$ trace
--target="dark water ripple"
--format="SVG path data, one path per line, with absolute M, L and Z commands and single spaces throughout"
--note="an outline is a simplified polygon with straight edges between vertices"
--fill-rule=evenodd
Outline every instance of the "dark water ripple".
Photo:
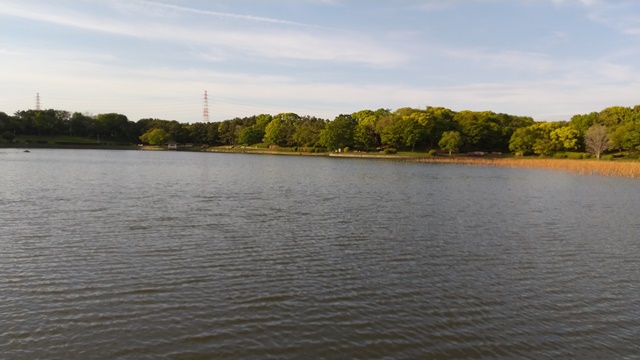
M 40 150 L 27 154 L 6 150 L 0 162 L 0 354 L 6 359 L 95 359 L 326 358 L 395 359 L 404 358 L 459 359 L 637 358 L 640 353 L 640 275 L 636 189 L 639 185 L 632 180 L 577 176 L 536 170 L 500 169 L 350 160 L 203 154 Z

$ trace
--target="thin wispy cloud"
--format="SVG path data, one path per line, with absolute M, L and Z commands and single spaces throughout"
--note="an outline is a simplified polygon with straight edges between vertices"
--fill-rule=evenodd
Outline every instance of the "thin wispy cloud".
M 297 26 L 306 27 L 316 27 L 316 25 L 306 24 L 298 22 L 280 19 L 231 13 L 205 10 L 169 4 L 140 0 L 135 0 L 130 2 L 128 1 L 121 4 L 125 4 L 129 9 L 131 5 L 137 6 L 144 5 L 146 9 L 149 7 L 159 9 L 163 9 L 171 11 L 209 16 L 220 18 L 224 18 L 247 21 Z
M 391 47 L 366 36 L 352 33 L 326 30 L 322 33 L 316 31 L 285 28 L 269 28 L 219 27 L 214 24 L 205 26 L 199 23 L 193 26 L 178 22 L 157 21 L 154 17 L 145 17 L 141 14 L 134 20 L 124 21 L 96 14 L 85 14 L 81 16 L 73 12 L 57 7 L 47 7 L 40 9 L 29 4 L 22 6 L 15 3 L 1 3 L 0 13 L 11 16 L 42 22 L 46 22 L 86 30 L 157 41 L 168 41 L 181 45 L 192 44 L 202 46 L 218 46 L 246 55 L 318 61 L 331 61 L 369 65 L 379 67 L 391 66 L 400 64 L 408 58 Z M 207 11 L 145 1 L 137 1 L 132 4 L 141 4 L 175 11 L 188 12 L 212 16 L 286 25 L 308 26 L 300 23 L 262 17 Z M 116 0 L 115 4 L 122 5 Z
M 218 120 L 280 110 L 331 118 L 339 114 L 370 108 L 443 106 L 455 109 L 490 110 L 530 116 L 540 120 L 566 120 L 572 113 L 596 111 L 609 105 L 633 105 L 640 81 L 637 44 L 638 20 L 633 18 L 640 5 L 630 1 L 530 0 L 513 1 L 499 0 L 401 2 L 306 1 L 302 2 L 210 2 L 133 0 L 67 1 L 62 2 L 5 0 L 0 2 L 0 17 L 2 21 L 0 111 L 10 112 L 31 107 L 36 92 L 40 93 L 45 107 L 92 112 L 121 112 L 134 119 L 154 117 L 193 122 L 200 119 L 203 90 L 208 90 L 213 118 Z

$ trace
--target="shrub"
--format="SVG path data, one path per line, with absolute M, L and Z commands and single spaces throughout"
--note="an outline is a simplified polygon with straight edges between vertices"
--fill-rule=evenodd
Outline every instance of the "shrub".
M 437 153 L 437 151 L 433 149 L 432 149 L 428 151 L 428 155 L 431 156 L 435 156 Z
M 397 154 L 397 150 L 393 148 L 388 148 L 384 150 L 384 154 Z
M 567 155 L 567 154 L 560 152 L 558 152 L 553 155 L 554 158 L 559 158 L 561 159 L 569 157 Z
M 13 133 L 12 132 L 7 130 L 8 131 L 3 132 L 1 136 L 0 134 L 0 138 L 9 143 L 11 143 L 15 137 Z
M 615 157 L 611 154 L 607 154 L 609 155 L 603 155 L 602 154 L 601 159 L 606 160 L 613 160 L 614 158 Z
M 344 147 L 343 151 L 344 153 L 348 153 L 350 149 L 349 147 Z
M 568 152 L 564 154 L 566 155 L 566 157 L 570 159 L 583 159 L 583 153 L 575 152 Z

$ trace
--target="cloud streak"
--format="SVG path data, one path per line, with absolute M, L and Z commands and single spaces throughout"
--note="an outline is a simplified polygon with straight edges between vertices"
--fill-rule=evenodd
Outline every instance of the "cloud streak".
M 280 19 L 256 16 L 223 12 L 219 12 L 185 7 L 176 5 L 160 3 L 143 0 L 139 0 L 137 1 L 118 2 L 124 4 L 128 7 L 132 5 L 142 5 L 158 9 L 162 9 L 179 12 L 209 16 L 247 21 L 276 24 L 287 25 L 291 25 L 303 27 L 317 27 L 317 26 L 308 24 Z
M 490 110 L 532 116 L 539 120 L 567 120 L 572 114 L 597 110 L 612 105 L 632 105 L 640 88 L 640 73 L 636 60 L 640 53 L 631 35 L 634 23 L 631 17 L 617 28 L 614 22 L 632 9 L 634 4 L 574 1 L 473 1 L 474 11 L 490 9 L 483 17 L 463 13 L 464 26 L 452 26 L 447 15 L 458 16 L 468 2 L 393 3 L 394 19 L 386 11 L 390 4 L 347 2 L 331 4 L 316 1 L 297 3 L 289 21 L 280 9 L 265 7 L 245 15 L 232 3 L 202 2 L 191 8 L 179 1 L 119 0 L 50 2 L 0 0 L 0 11 L 5 29 L 0 47 L 2 88 L 0 92 L 0 112 L 31 108 L 36 91 L 41 94 L 44 106 L 76 111 L 121 112 L 135 120 L 145 117 L 158 117 L 191 122 L 201 120 L 203 90 L 209 90 L 212 119 L 219 120 L 262 113 L 294 112 L 328 118 L 362 109 L 443 106 L 456 110 Z M 509 18 L 524 22 L 523 9 L 537 13 L 538 18 L 549 19 L 550 24 L 526 24 L 531 33 L 508 34 L 517 24 L 501 21 Z M 503 8 L 508 12 L 492 15 Z
M 283 28 L 265 28 L 249 29 L 219 28 L 214 25 L 187 26 L 183 23 L 162 21 L 157 21 L 152 17 L 130 19 L 130 21 L 113 20 L 106 16 L 96 16 L 92 14 L 77 14 L 50 7 L 41 8 L 37 6 L 2 2 L 0 6 L 0 14 L 36 21 L 140 39 L 158 41 L 169 41 L 177 45 L 207 46 L 218 47 L 232 51 L 238 57 L 264 57 L 272 59 L 287 59 L 311 61 L 326 61 L 338 63 L 349 63 L 377 67 L 398 66 L 409 58 L 397 50 L 366 36 L 347 32 L 329 31 L 325 29 L 321 32 L 317 31 Z M 238 19 L 255 22 L 302 26 L 308 26 L 300 23 L 261 17 L 197 10 L 171 5 L 151 3 L 147 1 L 140 1 L 136 3 L 180 11 Z

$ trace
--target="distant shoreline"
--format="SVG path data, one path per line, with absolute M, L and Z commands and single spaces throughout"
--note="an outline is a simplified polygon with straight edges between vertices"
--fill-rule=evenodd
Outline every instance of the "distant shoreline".
M 583 175 L 591 175 L 636 178 L 640 178 L 640 161 L 634 161 L 583 159 L 565 159 L 530 157 L 477 157 L 459 156 L 447 157 L 443 156 L 399 155 L 392 154 L 358 153 L 354 152 L 346 153 L 321 153 L 282 151 L 265 149 L 245 148 L 233 148 L 181 149 L 177 152 L 211 152 L 216 153 L 270 155 L 301 156 L 374 159 L 421 163 L 454 164 L 476 166 L 493 166 L 517 168 L 535 168 L 562 171 Z M 110 145 L 89 145 L 65 146 L 46 144 L 2 144 L 1 148 L 32 149 L 64 149 L 119 150 L 166 151 L 174 151 L 164 148 L 147 146 L 143 147 Z

